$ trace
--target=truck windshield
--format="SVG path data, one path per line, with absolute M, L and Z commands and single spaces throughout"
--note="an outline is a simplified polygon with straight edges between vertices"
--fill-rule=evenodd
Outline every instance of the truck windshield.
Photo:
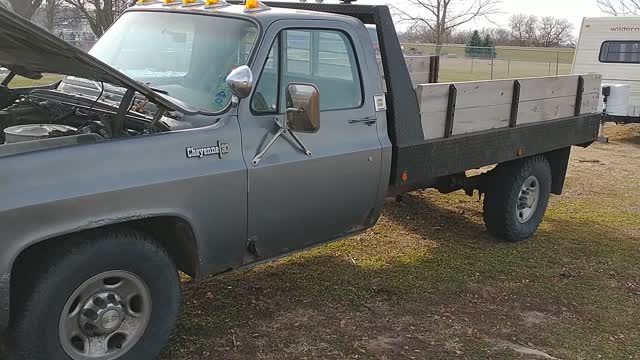
M 157 89 L 198 109 L 214 112 L 225 110 L 231 99 L 231 92 L 226 83 L 226 77 L 233 68 L 247 64 L 256 40 L 258 32 L 256 25 L 249 21 L 224 17 L 189 14 L 146 12 L 130 12 L 124 14 L 104 35 L 91 50 L 90 54 L 136 80 Z

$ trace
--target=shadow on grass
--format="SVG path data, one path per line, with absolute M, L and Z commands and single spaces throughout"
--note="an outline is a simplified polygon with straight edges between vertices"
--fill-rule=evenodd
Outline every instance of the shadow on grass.
M 615 229 L 584 220 L 578 222 L 560 218 L 549 219 L 532 241 L 520 244 L 501 242 L 486 234 L 478 206 L 461 206 L 463 210 L 448 205 L 442 206 L 419 195 L 410 194 L 400 203 L 389 203 L 383 212 L 386 222 L 377 227 L 394 227 L 400 230 L 389 234 L 374 229 L 362 236 L 324 247 L 252 270 L 230 274 L 200 283 L 185 284 L 185 309 L 178 326 L 177 336 L 164 358 L 173 360 L 172 353 L 196 346 L 194 354 L 223 340 L 233 329 L 265 326 L 282 314 L 309 309 L 330 309 L 337 304 L 345 305 L 356 312 L 367 311 L 368 304 L 385 303 L 401 306 L 418 302 L 425 307 L 442 304 L 464 291 L 469 284 L 487 284 L 498 280 L 527 278 L 535 280 L 548 279 L 551 286 L 556 279 L 562 281 L 562 270 L 566 264 L 589 264 L 604 260 L 602 266 L 609 264 L 609 260 L 624 261 L 623 254 L 631 249 Z M 385 246 L 403 247 L 404 237 L 414 237 L 424 244 L 424 250 L 407 245 L 408 250 L 398 249 L 386 254 Z M 377 261 L 366 261 L 373 256 Z

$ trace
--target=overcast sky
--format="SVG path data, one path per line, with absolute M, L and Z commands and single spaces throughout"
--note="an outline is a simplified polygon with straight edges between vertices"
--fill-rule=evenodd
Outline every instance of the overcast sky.
M 577 36 L 583 17 L 604 16 L 596 4 L 596 0 L 503 0 L 500 7 L 504 13 L 492 16 L 492 20 L 500 25 L 507 25 L 510 16 L 518 13 L 533 14 L 539 16 L 553 16 L 569 19 L 575 26 Z M 406 0 L 359 0 L 357 4 L 406 4 Z M 476 27 L 478 28 L 494 26 L 490 22 L 484 21 L 480 21 L 470 24 L 466 27 L 472 28 Z M 335 0 L 325 0 L 325 2 L 338 2 Z M 458 1 L 474 1 L 472 0 L 455 0 Z

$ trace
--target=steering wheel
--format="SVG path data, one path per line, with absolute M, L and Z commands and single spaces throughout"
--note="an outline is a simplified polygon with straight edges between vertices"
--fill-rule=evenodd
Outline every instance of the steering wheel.
M 11 102 L 12 95 L 12 91 L 6 86 L 4 85 L 0 85 L 0 110 L 8 106 Z

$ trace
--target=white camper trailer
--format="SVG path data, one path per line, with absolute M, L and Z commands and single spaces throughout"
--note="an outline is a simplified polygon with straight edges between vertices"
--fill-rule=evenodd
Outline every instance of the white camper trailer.
M 606 110 L 608 119 L 619 123 L 640 122 L 640 17 L 602 17 L 598 18 L 585 18 L 583 22 L 575 56 L 572 74 L 597 73 L 603 75 L 603 87 L 609 85 Z

